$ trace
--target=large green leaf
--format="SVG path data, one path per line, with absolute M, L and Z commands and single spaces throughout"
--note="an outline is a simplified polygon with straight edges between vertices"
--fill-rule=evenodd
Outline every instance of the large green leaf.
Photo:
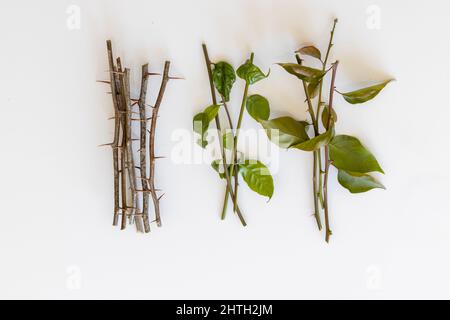
M 268 168 L 263 164 L 259 161 L 255 160 L 247 160 L 239 165 L 240 170 L 239 170 L 244 180 L 250 188 L 257 193 L 263 196 L 272 197 L 274 190 L 274 186 L 273 179 Z
M 380 172 L 384 173 L 376 159 L 360 142 L 357 138 L 346 135 L 338 135 L 333 138 L 329 145 L 330 151 L 330 158 L 333 164 L 336 168 L 351 172 L 358 173 Z
M 264 120 L 268 120 L 270 115 L 270 109 L 268 100 L 264 97 L 260 95 L 256 94 L 248 97 L 247 100 L 246 104 L 246 108 L 251 117 L 252 117 L 257 121 Z
M 294 145 L 300 143 L 309 139 L 309 138 L 306 132 L 307 123 L 303 121 L 298 121 L 290 117 L 285 116 L 285 117 L 276 118 L 271 120 L 261 120 L 260 122 L 264 129 L 265 129 L 269 139 L 280 147 L 283 148 L 289 148 Z
M 239 67 L 236 72 L 239 77 L 244 80 L 250 85 L 268 77 L 270 73 L 270 69 L 269 71 L 267 75 L 266 75 L 255 65 L 249 60 L 247 60 L 244 64 Z
M 314 46 L 306 46 L 297 50 L 296 53 L 300 53 L 301 54 L 311 56 L 317 59 L 321 60 L 321 53 L 319 49 L 318 49 Z
M 206 136 L 209 126 L 210 122 L 214 119 L 218 112 L 220 107 L 216 105 L 212 105 L 208 107 L 204 111 L 194 116 L 193 121 L 193 131 L 201 136 L 197 142 L 202 148 L 206 147 L 208 143 L 206 140 Z
M 394 80 L 391 79 L 379 84 L 361 89 L 355 91 L 344 93 L 342 93 L 342 95 L 346 101 L 352 104 L 357 104 L 366 102 L 372 99 L 377 96 L 382 89 L 389 83 Z
M 229 63 L 221 61 L 214 65 L 213 76 L 213 80 L 215 87 L 218 91 L 224 98 L 225 102 L 229 101 L 230 97 L 230 93 L 233 85 L 236 79 L 236 77 L 234 69 Z
M 334 128 L 331 128 L 331 129 L 311 139 L 298 144 L 293 145 L 292 148 L 301 149 L 299 150 L 308 151 L 313 151 L 319 149 L 324 146 L 325 146 L 333 139 L 334 133 Z
M 348 172 L 343 170 L 339 170 L 338 175 L 338 180 L 341 185 L 347 189 L 352 193 L 361 193 L 366 192 L 375 188 L 385 189 L 385 187 L 373 177 L 367 174 Z
M 322 119 L 322 123 L 325 128 L 328 126 L 329 113 L 329 109 L 328 106 L 325 106 L 322 112 L 321 119 Z M 332 117 L 331 121 L 332 124 L 337 122 L 337 115 L 334 108 L 332 110 Z
M 279 63 L 280 66 L 284 68 L 287 72 L 295 76 L 301 80 L 308 82 L 317 82 L 321 79 L 322 79 L 326 72 L 318 69 L 308 67 L 293 63 Z

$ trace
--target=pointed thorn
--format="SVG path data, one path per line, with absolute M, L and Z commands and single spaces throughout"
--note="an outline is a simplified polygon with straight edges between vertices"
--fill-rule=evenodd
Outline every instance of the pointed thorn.
M 161 199 L 165 194 L 164 192 L 162 195 L 158 197 L 158 201 L 162 200 Z
M 162 74 L 158 73 L 152 73 L 154 72 L 150 73 L 145 74 L 148 76 L 159 75 L 159 76 Z
M 185 80 L 185 78 L 183 77 L 173 77 L 169 76 L 168 79 L 171 80 Z

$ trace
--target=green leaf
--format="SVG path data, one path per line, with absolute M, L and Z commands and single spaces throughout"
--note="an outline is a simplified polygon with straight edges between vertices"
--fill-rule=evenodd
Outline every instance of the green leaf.
M 274 190 L 274 186 L 273 179 L 268 168 L 260 162 L 256 160 L 247 160 L 239 165 L 240 170 L 239 170 L 244 180 L 251 189 L 262 196 L 266 196 L 270 199 L 272 197 Z
M 352 193 L 361 193 L 366 192 L 375 188 L 385 189 L 385 187 L 373 177 L 367 174 L 348 172 L 343 170 L 339 170 L 338 175 L 338 180 L 341 185 L 347 189 Z
M 224 148 L 229 149 L 227 150 L 232 150 L 234 145 L 234 137 L 233 132 L 229 131 L 227 132 L 226 132 L 222 135 L 222 139 Z
M 394 80 L 391 79 L 377 85 L 372 86 L 354 91 L 346 93 L 341 93 L 345 100 L 350 103 L 353 104 L 357 104 L 366 102 L 372 99 L 377 96 L 382 89 L 389 83 Z
M 321 80 L 317 81 L 310 82 L 307 86 L 307 89 L 310 100 L 311 99 L 315 98 L 318 95 L 319 91 L 319 87 Z
M 208 120 L 208 124 L 215 118 L 219 111 L 220 107 L 221 106 L 215 105 L 211 105 L 204 110 L 204 114 L 206 115 Z
M 219 93 L 223 96 L 225 102 L 229 101 L 230 97 L 230 93 L 233 85 L 236 79 L 236 77 L 234 69 L 229 63 L 221 61 L 214 65 L 213 76 L 213 80 L 215 87 Z
M 301 80 L 308 82 L 317 82 L 321 79 L 322 79 L 326 72 L 318 69 L 308 67 L 293 63 L 279 63 L 280 66 L 284 68 L 287 72 L 295 76 Z
M 329 110 L 328 106 L 325 106 L 322 112 L 321 119 L 322 119 L 322 123 L 325 128 L 328 126 Z M 331 118 L 332 124 L 337 122 L 337 115 L 334 108 L 333 107 L 332 114 L 332 120 Z
M 244 64 L 239 67 L 236 72 L 239 77 L 244 80 L 250 85 L 268 77 L 270 73 L 270 69 L 266 76 L 256 65 L 255 65 L 249 60 L 247 60 Z
M 246 104 L 246 108 L 251 117 L 255 119 L 257 121 L 264 120 L 268 120 L 270 115 L 270 109 L 268 100 L 264 97 L 260 95 L 256 94 L 248 97 Z
M 224 167 L 222 159 L 217 159 L 219 160 L 214 160 L 211 164 L 212 168 L 218 173 L 220 178 L 223 179 L 225 179 L 225 174 Z M 229 172 L 230 170 L 230 165 L 227 165 L 228 169 Z
M 330 151 L 330 158 L 333 164 L 336 168 L 351 172 L 360 173 L 379 172 L 384 173 L 376 159 L 360 142 L 357 138 L 346 135 L 338 135 L 333 138 L 329 145 Z
M 202 148 L 206 147 L 208 143 L 206 140 L 206 136 L 209 126 L 210 122 L 214 119 L 218 112 L 220 107 L 216 105 L 212 105 L 208 107 L 204 111 L 194 116 L 193 121 L 193 131 L 201 136 L 197 142 Z
M 285 116 L 285 117 L 276 118 L 271 120 L 261 120 L 260 122 L 264 129 L 266 129 L 266 133 L 271 141 L 277 145 L 282 148 L 289 148 L 294 145 L 310 139 L 306 132 L 306 128 L 309 124 L 303 121 L 298 121 L 290 117 Z
M 329 144 L 329 143 L 333 138 L 334 134 L 334 130 L 333 128 L 311 139 L 301 143 L 292 146 L 292 148 L 301 149 L 299 150 L 308 151 L 313 151 L 318 149 Z
M 311 56 L 320 60 L 321 60 L 321 53 L 319 49 L 318 49 L 314 46 L 306 46 L 301 48 L 294 52 L 299 53 L 305 55 Z

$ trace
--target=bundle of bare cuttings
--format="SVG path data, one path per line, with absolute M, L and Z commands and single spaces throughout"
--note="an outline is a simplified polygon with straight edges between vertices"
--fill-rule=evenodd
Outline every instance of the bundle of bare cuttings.
M 169 79 L 178 79 L 169 76 L 170 61 L 165 62 L 159 91 L 155 103 L 151 105 L 146 103 L 148 82 L 150 76 L 161 76 L 161 74 L 149 72 L 149 65 L 145 63 L 142 67 L 141 84 L 139 97 L 133 99 L 130 95 L 130 70 L 122 65 L 121 57 L 114 59 L 112 44 L 108 39 L 107 47 L 110 81 L 98 81 L 110 85 L 114 112 L 114 135 L 113 142 L 102 146 L 111 146 L 113 155 L 114 189 L 114 206 L 113 225 L 118 226 L 120 221 L 120 227 L 123 231 L 128 224 L 134 224 L 138 232 L 150 233 L 150 224 L 156 222 L 157 227 L 161 227 L 160 201 L 163 195 L 160 190 L 155 187 L 155 162 L 163 157 L 155 156 L 155 137 L 158 115 Z M 150 197 L 153 203 L 154 215 L 149 217 Z M 139 129 L 139 137 L 133 137 L 133 129 L 137 125 Z

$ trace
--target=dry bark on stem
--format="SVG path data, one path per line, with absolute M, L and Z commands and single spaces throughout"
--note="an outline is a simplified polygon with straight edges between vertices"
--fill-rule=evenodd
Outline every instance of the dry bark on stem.
M 131 109 L 130 100 L 129 77 L 129 69 L 125 69 L 124 74 L 120 76 L 123 92 L 122 99 L 125 111 L 127 115 L 126 119 L 124 122 L 124 132 L 126 143 L 126 165 L 128 173 L 131 192 L 132 198 L 132 202 L 130 217 L 130 223 L 134 219 L 135 224 L 138 232 L 143 232 L 142 222 L 142 218 L 139 216 L 135 216 L 137 205 L 136 178 L 134 161 L 132 145 L 131 136 Z
M 147 89 L 148 83 L 148 64 L 142 65 L 142 75 L 140 95 L 138 103 L 139 106 L 140 120 L 140 173 L 142 189 L 146 191 L 150 190 L 147 178 L 147 150 L 146 146 L 147 144 L 146 140 L 147 134 L 146 102 Z M 142 196 L 142 215 L 144 226 L 144 230 L 146 233 L 150 232 L 150 228 L 148 208 L 149 206 L 149 194 L 145 192 Z
M 166 61 L 164 67 L 163 76 L 159 92 L 157 99 L 153 108 L 151 121 L 150 132 L 149 147 L 150 169 L 148 182 L 154 206 L 155 214 L 155 220 L 159 228 L 162 224 L 161 222 L 160 211 L 160 206 L 159 202 L 160 198 L 157 195 L 155 187 L 155 160 L 159 157 L 155 157 L 155 136 L 158 114 L 163 98 L 166 89 L 167 83 L 170 79 L 169 74 L 170 65 L 170 61 Z
M 122 80 L 122 66 L 120 58 L 117 58 L 117 77 L 116 79 L 118 98 L 117 98 L 119 110 L 119 117 L 122 129 L 121 136 L 120 161 L 121 190 L 122 210 L 121 226 L 121 230 L 124 230 L 126 227 L 127 218 L 129 214 L 127 198 L 127 180 L 126 171 L 127 164 L 126 153 L 126 136 L 125 132 L 126 120 L 122 115 L 126 114 L 126 108 L 124 104 Z
M 329 156 L 329 149 L 328 144 L 325 148 L 325 162 L 324 185 L 323 184 L 324 199 L 325 225 L 326 229 L 326 236 L 325 238 L 326 242 L 329 242 L 329 239 L 332 234 L 330 227 L 329 217 L 328 194 L 328 183 L 329 169 L 331 162 Z M 335 81 L 338 64 L 340 62 L 336 61 L 332 67 L 332 75 L 330 88 L 329 103 L 329 113 L 326 130 L 330 130 L 334 124 L 331 120 L 333 112 L 333 100 L 335 88 Z
M 107 44 L 108 58 L 110 78 L 110 82 L 113 104 L 115 117 L 114 134 L 114 139 L 111 145 L 112 146 L 113 156 L 114 183 L 114 209 L 113 224 L 115 227 L 118 223 L 120 208 L 119 171 L 119 148 L 120 120 L 120 116 L 118 103 L 117 98 L 116 76 L 115 72 L 117 71 L 114 62 L 112 47 L 112 43 L 108 39 Z
M 210 61 L 207 49 L 206 44 L 202 44 L 203 53 L 204 53 L 205 62 L 207 69 L 210 86 L 211 95 L 212 99 L 214 105 L 217 105 L 217 100 L 215 91 L 213 81 L 211 66 L 211 61 Z M 224 170 L 226 181 L 226 187 L 230 196 L 234 203 L 235 195 L 232 188 L 230 176 L 228 170 Z M 227 164 L 225 151 L 221 137 L 219 135 L 219 142 L 220 146 L 223 165 L 224 169 L 228 167 Z M 245 220 L 238 206 L 236 206 L 236 212 L 243 226 L 247 225 Z M 218 132 L 221 133 L 221 128 L 219 116 L 217 115 L 215 118 L 216 127 Z

